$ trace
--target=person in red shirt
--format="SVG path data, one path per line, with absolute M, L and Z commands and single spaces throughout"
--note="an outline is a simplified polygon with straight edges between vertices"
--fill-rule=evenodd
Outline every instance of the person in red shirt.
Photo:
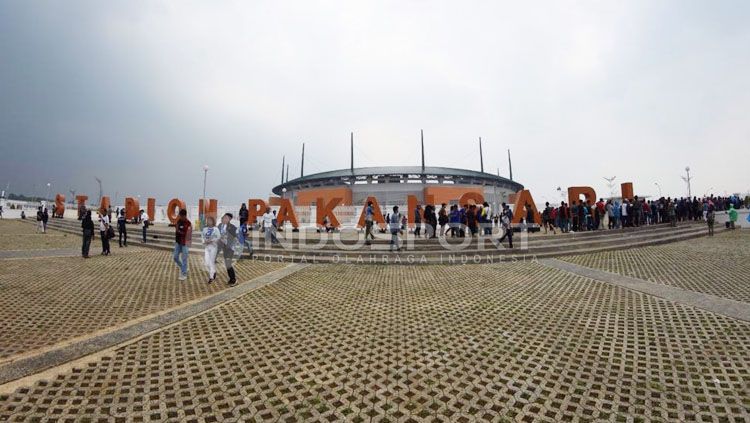
M 182 281 L 187 280 L 188 270 L 188 257 L 189 253 L 188 248 L 192 235 L 192 227 L 191 223 L 187 217 L 187 212 L 185 209 L 181 209 L 179 213 L 179 217 L 175 224 L 175 242 L 173 254 L 173 259 L 180 269 L 180 275 L 178 279 Z

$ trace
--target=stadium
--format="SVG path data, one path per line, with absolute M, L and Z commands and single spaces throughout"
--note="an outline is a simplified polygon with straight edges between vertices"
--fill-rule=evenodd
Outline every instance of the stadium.
M 480 171 L 445 167 L 424 166 L 424 143 L 422 143 L 422 166 L 354 167 L 353 142 L 350 168 L 304 175 L 304 144 L 302 152 L 302 171 L 300 177 L 290 180 L 284 177 L 284 166 L 282 162 L 282 182 L 272 189 L 273 194 L 289 199 L 296 206 L 314 206 L 319 199 L 327 202 L 339 197 L 341 206 L 361 206 L 368 197 L 376 197 L 381 205 L 406 205 L 408 196 L 414 196 L 423 203 L 442 204 L 456 204 L 462 196 L 468 193 L 479 194 L 488 202 L 494 206 L 503 202 L 508 202 L 510 196 L 523 189 L 524 185 L 512 180 L 512 169 L 510 173 L 510 179 L 484 172 L 480 141 Z

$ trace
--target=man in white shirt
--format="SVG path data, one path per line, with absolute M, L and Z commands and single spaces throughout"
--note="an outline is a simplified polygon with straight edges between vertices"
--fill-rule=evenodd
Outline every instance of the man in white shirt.
M 147 242 L 147 229 L 150 224 L 150 220 L 148 215 L 145 211 L 141 209 L 140 211 L 140 215 L 139 219 L 141 220 L 142 224 L 142 242 L 145 243 Z
M 100 234 L 102 246 L 102 255 L 110 255 L 110 249 L 108 231 L 110 223 L 109 217 L 106 213 L 102 214 L 100 211 L 99 216 L 100 230 Z
M 265 243 L 279 243 L 275 235 L 275 228 L 273 224 L 274 216 L 272 212 L 270 207 L 267 207 L 265 212 L 262 217 L 262 227 L 263 225 Z

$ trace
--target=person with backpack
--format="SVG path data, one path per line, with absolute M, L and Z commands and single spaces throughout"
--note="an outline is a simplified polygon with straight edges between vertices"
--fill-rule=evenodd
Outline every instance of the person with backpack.
M 102 255 L 108 256 L 110 253 L 110 222 L 109 218 L 107 214 L 103 214 L 99 211 L 99 224 L 100 234 L 102 246 Z
M 181 209 L 179 213 L 179 217 L 175 224 L 175 241 L 173 253 L 173 259 L 180 269 L 180 275 L 177 280 L 183 281 L 187 279 L 188 273 L 189 244 L 192 236 L 192 225 L 187 216 L 187 209 Z
M 394 251 L 394 247 L 396 251 L 400 251 L 401 249 L 399 242 L 401 215 L 398 211 L 398 206 L 393 206 L 393 212 L 390 216 L 389 225 L 391 236 L 389 251 Z
M 210 215 L 205 217 L 205 224 L 201 232 L 201 240 L 204 247 L 204 266 L 208 273 L 208 284 L 212 283 L 216 277 L 216 268 L 215 264 L 221 236 L 219 230 L 216 226 L 216 218 Z
M 237 235 L 237 228 L 231 222 L 233 216 L 229 213 L 225 213 L 222 217 L 221 223 L 219 226 L 220 237 L 219 246 L 219 250 L 222 254 L 229 279 L 228 285 L 233 287 L 236 283 L 236 274 L 233 267 L 235 255 L 240 246 Z
M 89 254 L 91 242 L 94 236 L 94 224 L 91 217 L 91 211 L 87 210 L 83 216 L 81 225 L 83 234 L 82 251 L 82 258 L 90 258 Z
M 498 246 L 499 248 L 506 237 L 508 238 L 509 248 L 513 248 L 512 240 L 513 234 L 511 225 L 512 213 L 507 205 L 503 204 L 503 210 L 500 216 L 501 227 L 505 231 L 502 237 L 498 239 Z
M 119 247 L 123 247 L 123 246 L 127 247 L 127 235 L 126 224 L 125 209 L 119 211 L 119 215 L 117 220 L 118 232 L 118 241 Z

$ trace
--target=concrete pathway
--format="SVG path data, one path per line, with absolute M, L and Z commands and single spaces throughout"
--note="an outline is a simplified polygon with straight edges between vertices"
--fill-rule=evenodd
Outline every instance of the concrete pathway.
M 716 296 L 687 290 L 673 286 L 661 284 L 586 267 L 556 259 L 539 259 L 540 263 L 546 266 L 565 271 L 581 276 L 623 287 L 632 290 L 661 298 L 678 303 L 706 310 L 717 314 L 744 321 L 750 322 L 750 304 Z

